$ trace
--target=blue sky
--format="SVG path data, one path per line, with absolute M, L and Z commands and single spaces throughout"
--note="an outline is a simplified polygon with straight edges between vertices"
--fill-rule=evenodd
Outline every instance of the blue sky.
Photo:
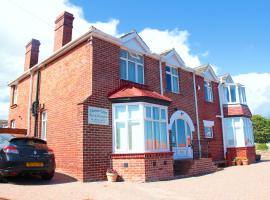
M 127 32 L 133 29 L 140 31 L 146 27 L 161 29 L 171 29 L 178 28 L 181 30 L 188 30 L 190 34 L 189 43 L 191 49 L 191 53 L 198 54 L 209 52 L 208 56 L 200 56 L 201 63 L 214 63 L 219 69 L 219 73 L 231 72 L 233 76 L 241 73 L 258 72 L 270 72 L 270 12 L 270 1 L 256 0 L 236 1 L 230 0 L 222 1 L 206 0 L 202 1 L 192 0 L 170 0 L 166 1 L 148 0 L 149 1 L 141 0 L 132 1 L 120 0 L 113 1 L 103 0 L 92 0 L 88 1 L 80 0 L 72 0 L 71 2 L 83 8 L 85 17 L 90 21 L 105 21 L 111 18 L 117 18 L 120 22 L 118 29 L 121 32 Z
M 213 65 L 218 75 L 230 72 L 236 82 L 240 82 L 246 86 L 247 100 L 253 114 L 260 114 L 270 118 L 270 17 L 270 1 L 262 0 L 218 0 L 169 0 L 163 1 L 157 0 L 56 0 L 38 1 L 34 0 L 14 0 L 10 1 L 2 1 L 0 5 L 0 18 L 9 20 L 0 20 L 0 119 L 7 119 L 9 107 L 9 89 L 6 84 L 13 80 L 23 73 L 25 45 L 31 38 L 39 39 L 41 43 L 40 50 L 40 62 L 52 54 L 54 33 L 54 23 L 56 16 L 65 11 L 73 13 L 75 17 L 73 28 L 73 39 L 87 32 L 92 25 L 103 31 L 116 37 L 135 29 L 149 46 L 152 51 L 157 53 L 174 47 L 187 65 L 191 67 L 195 67 L 201 64 L 209 63 Z

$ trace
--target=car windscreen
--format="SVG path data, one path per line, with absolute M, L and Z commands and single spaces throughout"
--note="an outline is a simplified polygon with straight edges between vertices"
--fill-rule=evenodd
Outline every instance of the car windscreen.
M 14 138 L 9 142 L 12 144 L 19 146 L 25 146 L 25 145 L 29 146 L 33 146 L 41 144 L 46 144 L 46 141 L 41 140 L 32 138 Z

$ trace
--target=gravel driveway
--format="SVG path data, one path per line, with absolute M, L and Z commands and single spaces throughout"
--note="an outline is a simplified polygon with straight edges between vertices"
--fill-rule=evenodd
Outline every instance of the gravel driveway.
M 270 161 L 263 161 L 259 163 L 246 166 L 241 166 L 229 167 L 215 173 L 202 176 L 165 181 L 146 183 L 135 183 L 121 182 L 117 183 L 99 182 L 84 183 L 78 182 L 62 174 L 57 174 L 51 183 L 35 179 L 31 179 L 25 180 L 21 178 L 13 179 L 7 184 L 0 184 L 0 197 L 7 199 L 17 200 L 40 200 L 44 199 L 59 200 L 63 199 L 68 200 L 77 200 L 120 199 L 137 200 L 141 199 L 152 200 L 158 199 L 171 200 L 211 200 L 215 199 L 226 200 L 270 200 Z

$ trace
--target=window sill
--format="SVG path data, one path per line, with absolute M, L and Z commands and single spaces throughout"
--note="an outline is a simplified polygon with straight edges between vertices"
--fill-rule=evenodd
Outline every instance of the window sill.
M 205 99 L 205 103 L 210 104 L 214 104 L 216 102 L 212 101 L 206 101 Z
M 9 107 L 12 109 L 13 109 L 17 107 L 17 104 L 14 104 Z
M 169 93 L 177 95 L 181 95 L 181 92 L 174 92 L 166 89 L 165 92 L 168 93 Z

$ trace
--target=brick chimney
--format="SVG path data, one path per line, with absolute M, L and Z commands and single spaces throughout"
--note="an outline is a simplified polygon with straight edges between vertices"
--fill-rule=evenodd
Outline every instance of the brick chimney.
M 56 18 L 55 25 L 55 30 L 54 47 L 54 51 L 58 50 L 59 49 L 66 44 L 72 40 L 72 34 L 73 22 L 74 18 L 72 14 L 65 11 L 66 12 L 64 12 Z
M 27 43 L 26 48 L 25 58 L 24 71 L 25 71 L 29 69 L 38 63 L 39 51 L 40 41 L 35 39 L 32 39 Z

